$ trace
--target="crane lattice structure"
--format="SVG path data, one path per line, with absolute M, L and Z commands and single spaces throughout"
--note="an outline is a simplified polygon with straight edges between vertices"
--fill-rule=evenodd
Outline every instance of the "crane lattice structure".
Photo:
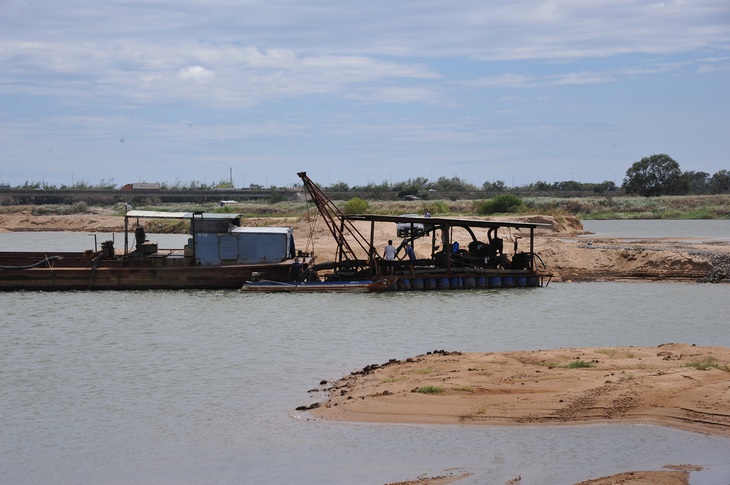
M 358 272 L 367 269 L 378 272 L 379 265 L 373 264 L 377 254 L 374 249 L 372 240 L 368 240 L 354 225 L 347 217 L 305 173 L 300 171 L 297 175 L 301 178 L 305 189 L 309 195 L 337 244 L 337 252 L 336 259 L 339 267 L 351 269 Z M 358 258 L 356 251 L 357 246 L 367 255 L 363 258 Z M 354 247 L 350 243 L 350 238 L 358 245 Z

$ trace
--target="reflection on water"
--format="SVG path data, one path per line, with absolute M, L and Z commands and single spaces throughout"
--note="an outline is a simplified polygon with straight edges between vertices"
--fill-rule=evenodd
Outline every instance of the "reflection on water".
M 292 410 L 324 397 L 306 392 L 324 379 L 333 379 L 365 365 L 409 357 L 431 350 L 492 351 L 587 346 L 656 345 L 670 341 L 730 346 L 726 320 L 730 290 L 728 285 L 618 283 L 552 284 L 548 288 L 400 293 L 377 295 L 305 295 L 241 294 L 237 291 L 0 293 L 0 483 L 122 484 L 227 483 L 383 483 L 442 473 L 445 469 L 461 467 L 475 475 L 458 483 L 503 483 L 519 475 L 526 484 L 565 484 L 626 470 L 658 469 L 667 464 L 693 463 L 707 468 L 692 475 L 692 485 L 730 482 L 730 440 L 652 426 L 620 425 L 553 427 L 502 427 L 390 425 L 324 422 Z

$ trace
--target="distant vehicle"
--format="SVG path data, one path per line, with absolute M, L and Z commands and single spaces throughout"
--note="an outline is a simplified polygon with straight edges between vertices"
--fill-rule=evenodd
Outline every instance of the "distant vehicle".
M 126 184 L 119 189 L 121 190 L 157 190 L 161 189 L 161 183 L 129 183 L 131 184 Z
M 421 200 L 420 197 L 419 197 L 415 195 L 406 195 L 404 198 L 404 200 L 409 201 L 416 201 Z
M 397 222 L 397 237 L 401 238 L 414 237 L 418 237 L 424 234 L 428 229 L 428 231 L 432 230 L 433 226 L 429 225 L 425 225 L 419 222 L 415 223 L 403 222 Z M 417 214 L 404 214 L 399 217 L 415 217 L 413 218 L 421 217 Z

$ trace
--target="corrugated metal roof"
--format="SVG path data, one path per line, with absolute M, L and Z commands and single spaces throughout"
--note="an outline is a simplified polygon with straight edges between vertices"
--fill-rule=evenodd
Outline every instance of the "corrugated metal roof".
M 237 227 L 230 232 L 237 233 L 271 233 L 282 234 L 289 233 L 292 229 L 288 227 Z
M 464 227 L 484 227 L 488 228 L 495 227 L 530 228 L 545 227 L 549 227 L 549 224 L 541 223 L 498 221 L 453 218 L 445 217 L 423 217 L 407 215 L 401 216 L 371 215 L 346 215 L 347 219 L 353 221 L 392 222 L 397 223 L 416 224 L 457 226 Z

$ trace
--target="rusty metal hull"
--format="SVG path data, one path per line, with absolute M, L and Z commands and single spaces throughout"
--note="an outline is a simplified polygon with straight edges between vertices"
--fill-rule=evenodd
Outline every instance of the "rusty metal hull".
M 251 279 L 254 272 L 270 280 L 286 281 L 289 277 L 290 261 L 271 263 L 195 266 L 190 258 L 170 253 L 161 256 L 153 256 L 135 259 L 95 259 L 96 254 L 82 253 L 57 253 L 46 255 L 42 253 L 7 253 L 0 253 L 0 291 L 34 290 L 39 291 L 84 290 L 136 290 L 159 289 L 240 289 L 243 283 Z M 29 267 L 39 262 L 41 266 Z

